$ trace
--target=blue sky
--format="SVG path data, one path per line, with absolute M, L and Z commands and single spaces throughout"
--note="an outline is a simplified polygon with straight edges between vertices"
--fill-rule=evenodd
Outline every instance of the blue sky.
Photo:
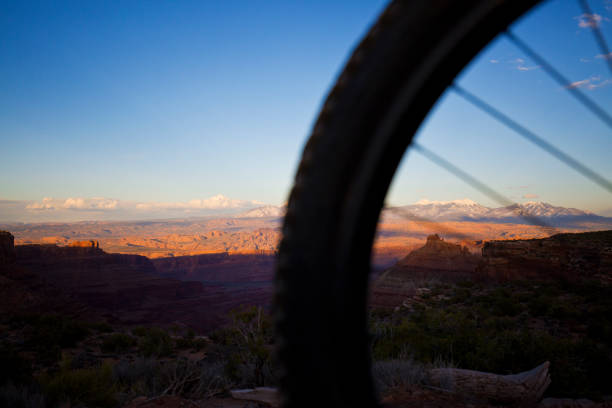
M 39 2 L 2 2 L 0 25 L 0 221 L 50 220 L 59 215 L 49 210 L 64 206 L 63 219 L 127 217 L 116 208 L 233 209 L 266 203 L 279 204 L 285 200 L 302 147 L 323 98 L 352 49 L 387 2 L 382 1 L 294 2 L 267 1 Z M 610 195 L 451 94 L 444 96 L 419 133 L 419 141 L 518 202 L 532 199 L 612 214 Z M 611 179 L 612 162 L 609 158 L 611 131 L 598 122 L 530 60 L 502 38 L 489 46 L 463 73 L 458 82 Z M 564 72 L 573 81 L 581 81 L 581 89 L 609 111 L 612 104 L 612 80 L 588 27 L 580 27 L 580 10 L 574 1 L 549 1 L 516 25 L 515 31 Z M 406 204 L 420 199 L 447 200 L 468 197 L 487 205 L 495 204 L 415 154 L 408 154 L 395 180 L 388 201 L 392 204 Z M 608 41 L 612 42 L 611 6 L 607 0 L 591 0 L 591 6 L 601 18 L 600 25 Z

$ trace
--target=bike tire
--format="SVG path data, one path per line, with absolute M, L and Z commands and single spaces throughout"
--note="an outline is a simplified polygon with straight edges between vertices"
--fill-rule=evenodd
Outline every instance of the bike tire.
M 367 320 L 367 293 L 371 251 L 380 211 L 393 176 L 416 131 L 433 105 L 463 67 L 500 32 L 535 5 L 539 0 L 425 0 L 391 2 L 355 49 L 325 101 L 305 146 L 289 199 L 283 226 L 275 277 L 275 296 L 274 300 L 277 357 L 281 366 L 280 387 L 284 407 L 298 407 L 326 405 L 337 407 L 376 406 L 377 402 L 371 374 Z

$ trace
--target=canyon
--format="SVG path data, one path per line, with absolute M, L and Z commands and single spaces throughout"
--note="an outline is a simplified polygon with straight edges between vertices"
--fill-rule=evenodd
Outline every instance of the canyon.
M 280 230 L 285 206 L 264 206 L 233 215 L 142 221 L 94 221 L 67 223 L 10 223 L 0 224 L 0 230 L 10 231 L 15 237 L 15 244 L 53 244 L 64 246 L 74 241 L 96 240 L 105 252 L 142 255 L 151 259 L 215 253 L 244 254 L 267 254 L 276 252 L 281 235 Z M 471 200 L 465 199 L 444 202 L 423 200 L 412 205 L 384 208 L 381 214 L 374 246 L 372 262 L 376 268 L 386 268 L 411 251 L 421 246 L 426 237 L 433 233 L 440 233 L 448 240 L 459 242 L 473 252 L 480 252 L 484 241 L 495 240 L 542 238 L 561 232 L 574 232 L 612 229 L 612 219 L 577 209 L 554 206 L 546 203 L 526 203 L 507 207 L 491 208 L 479 204 Z M 529 224 L 524 215 L 536 215 L 552 227 L 546 228 Z
M 0 263 L 4 265 L 4 288 L 13 287 L 26 304 L 45 305 L 46 293 L 58 293 L 77 310 L 125 324 L 186 325 L 204 333 L 226 321 L 228 311 L 247 304 L 269 306 L 273 290 L 274 259 L 280 237 L 282 207 L 265 206 L 233 216 L 147 221 L 114 222 L 98 221 L 71 223 L 3 224 L 12 233 L 0 232 Z M 609 277 L 610 261 L 609 236 L 602 233 L 587 235 L 571 233 L 612 228 L 611 220 L 586 212 L 538 203 L 515 208 L 490 209 L 469 200 L 459 200 L 451 202 L 423 202 L 410 206 L 387 208 L 382 212 L 373 248 L 371 301 L 374 306 L 395 306 L 420 287 L 420 282 L 434 280 L 456 282 L 467 278 L 492 280 L 575 275 L 588 269 L 590 275 L 602 279 Z M 534 211 L 550 220 L 563 219 L 556 228 L 526 224 L 511 214 Z
M 425 245 L 412 251 L 375 279 L 371 289 L 370 302 L 373 307 L 396 307 L 406 300 L 415 296 L 425 287 L 437 282 L 452 283 L 463 281 L 493 282 L 500 283 L 511 281 L 530 280 L 534 281 L 551 280 L 576 281 L 581 280 L 592 280 L 604 285 L 612 285 L 612 231 L 597 231 L 591 232 L 556 234 L 546 238 L 506 240 L 493 240 L 482 243 L 481 254 L 471 252 L 469 248 L 456 243 L 446 242 L 436 234 L 428 236 Z
M 3 256 L 0 270 L 1 292 L 5 295 L 0 302 L 3 311 L 14 313 L 18 308 L 24 313 L 51 312 L 66 313 L 91 320 L 103 319 L 113 324 L 124 325 L 151 325 L 166 326 L 175 325 L 193 328 L 201 332 L 207 332 L 224 323 L 230 311 L 246 304 L 269 305 L 272 291 L 271 260 L 267 260 L 265 271 L 259 278 L 266 280 L 256 287 L 244 271 L 244 262 L 227 262 L 222 255 L 200 255 L 195 261 L 214 268 L 214 277 L 197 269 L 188 276 L 162 264 L 156 265 L 146 257 L 138 255 L 110 254 L 97 247 L 95 241 L 62 247 L 52 244 L 34 244 L 13 246 L 11 234 L 3 233 L 0 240 Z M 186 279 L 181 280 L 171 277 L 176 275 Z

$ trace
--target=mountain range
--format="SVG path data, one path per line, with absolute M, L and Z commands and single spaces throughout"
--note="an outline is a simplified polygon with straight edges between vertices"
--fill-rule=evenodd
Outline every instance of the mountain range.
M 561 219 L 580 221 L 601 221 L 607 219 L 589 211 L 552 205 L 548 203 L 533 201 L 501 207 L 487 207 L 469 199 L 462 199 L 449 201 L 439 201 L 421 200 L 413 204 L 394 207 L 388 207 L 383 210 L 383 216 L 387 219 L 398 217 L 404 218 L 408 216 L 423 218 L 434 221 L 482 221 L 525 222 L 523 217 L 535 217 L 549 219 Z M 282 217 L 286 210 L 286 206 L 268 206 L 258 207 L 236 215 L 237 218 L 251 218 Z
M 612 222 L 612 218 L 600 216 L 590 211 L 567 207 L 556 206 L 549 203 L 532 201 L 499 207 L 487 207 L 469 199 L 461 199 L 449 201 L 438 201 L 422 200 L 410 205 L 384 208 L 382 214 L 384 219 L 389 221 L 398 218 L 415 217 L 435 221 L 460 221 L 483 222 L 526 223 L 525 218 L 536 217 L 558 226 L 574 222 Z M 236 217 L 248 218 L 282 217 L 286 210 L 285 206 L 268 206 L 255 208 L 237 215 Z
M 494 208 L 487 207 L 469 199 L 448 201 L 435 201 L 423 200 L 411 205 L 386 208 L 384 214 L 390 216 L 403 216 L 408 215 L 438 221 L 493 221 L 525 223 L 525 217 L 535 217 L 551 221 L 601 221 L 606 219 L 588 211 L 572 208 L 562 207 L 543 202 L 529 202 Z

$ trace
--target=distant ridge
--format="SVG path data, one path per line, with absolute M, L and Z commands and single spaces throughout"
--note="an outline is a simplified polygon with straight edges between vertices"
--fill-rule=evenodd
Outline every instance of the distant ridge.
M 389 208 L 384 211 L 385 216 L 391 218 L 402 217 L 402 212 L 414 216 L 436 221 L 463 221 L 525 223 L 523 217 L 528 216 L 541 218 L 555 225 L 562 225 L 566 223 L 596 221 L 612 222 L 612 218 L 608 218 L 597 215 L 589 211 L 552 205 L 548 203 L 531 201 L 525 203 L 495 208 L 487 207 L 469 199 L 448 201 L 437 201 L 421 200 L 411 205 Z

